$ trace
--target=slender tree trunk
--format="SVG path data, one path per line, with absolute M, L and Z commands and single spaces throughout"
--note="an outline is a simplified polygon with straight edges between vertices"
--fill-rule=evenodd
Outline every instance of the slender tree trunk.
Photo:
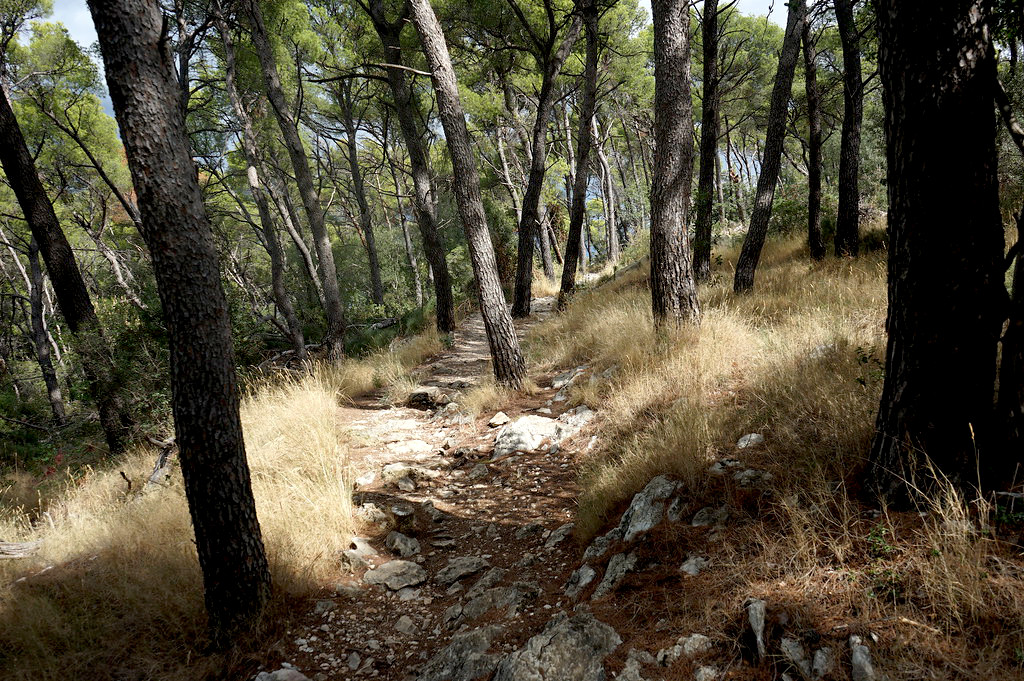
M 261 177 L 268 178 L 264 186 L 273 202 L 284 226 L 303 263 L 305 272 L 313 288 L 322 309 L 326 310 L 326 299 L 318 271 L 312 253 L 299 231 L 298 216 L 285 189 L 272 179 L 270 172 L 265 163 L 259 162 L 258 169 Z
M 70 245 L 62 230 L 52 205 L 41 182 L 6 93 L 0 84 L 0 162 L 41 253 L 50 279 L 53 283 L 61 313 L 75 337 L 75 347 L 81 355 L 91 394 L 97 405 L 101 422 L 111 454 L 124 451 L 131 421 L 121 400 L 117 377 L 110 351 Z
M 417 307 L 422 309 L 424 302 L 424 292 L 416 252 L 411 236 L 402 199 L 403 186 L 399 181 L 399 177 L 393 160 L 389 156 L 388 164 L 395 189 L 397 210 L 398 210 L 403 238 L 403 242 L 414 286 L 414 291 Z M 378 193 L 382 192 L 378 178 Z
M 719 212 L 719 223 L 723 228 L 727 221 L 725 200 L 724 197 L 724 184 L 722 178 L 722 172 L 720 155 L 716 150 L 715 159 L 715 184 L 716 194 Z
M 66 413 L 57 375 L 52 363 L 49 340 L 43 313 L 43 274 L 39 259 L 39 247 L 34 237 L 30 243 L 28 257 L 31 274 L 30 303 L 31 313 L 32 338 L 37 360 L 41 371 L 55 423 L 59 426 L 66 424 Z
M 359 223 L 368 257 L 371 287 L 371 301 L 377 305 L 384 305 L 383 287 L 378 252 L 370 207 L 367 200 L 365 184 L 358 156 L 357 128 L 352 112 L 354 104 L 350 91 L 346 91 L 339 99 L 339 105 L 343 112 L 343 122 L 346 132 L 347 157 L 353 190 L 359 209 Z M 343 87 L 350 87 L 351 81 L 343 82 Z
M 443 126 L 456 180 L 454 186 L 458 208 L 466 235 L 476 280 L 482 315 L 489 343 L 495 377 L 500 384 L 515 388 L 521 387 L 526 374 L 525 365 L 512 319 L 502 293 L 493 248 L 487 227 L 480 190 L 479 179 L 463 111 L 459 97 L 457 81 L 441 27 L 428 0 L 410 0 L 412 20 L 420 37 L 426 59 L 431 70 L 437 99 L 438 114 Z
M 857 256 L 859 248 L 859 164 L 861 129 L 863 116 L 863 90 L 859 33 L 855 22 L 854 9 L 855 0 L 835 0 L 835 7 L 843 53 L 844 115 L 841 132 L 841 143 L 839 177 L 839 202 L 835 241 L 836 256 Z
M 344 356 L 345 321 L 333 252 L 325 221 L 325 216 L 309 165 L 308 158 L 295 122 L 289 109 L 279 77 L 272 46 L 269 39 L 258 0 L 243 0 L 243 9 L 250 23 L 252 42 L 259 61 L 265 88 L 293 168 L 295 179 L 307 216 L 313 236 L 320 267 L 320 276 L 326 303 L 325 309 L 327 326 L 324 342 L 329 360 L 337 360 Z
M 517 225 L 522 219 L 522 205 L 516 185 L 512 180 L 505 150 L 505 146 L 502 132 L 500 129 L 496 131 L 497 147 L 502 170 L 504 183 L 508 192 L 513 205 L 514 212 L 516 213 Z
M 590 169 L 589 159 L 592 145 L 592 121 L 596 107 L 598 54 L 599 50 L 598 33 L 598 11 L 595 0 L 583 0 L 580 5 L 586 37 L 586 49 L 583 91 L 579 119 L 570 218 L 558 299 L 558 309 L 564 310 L 575 291 L 577 264 L 583 262 L 582 235 L 583 225 L 586 218 L 586 198 Z
M 820 99 L 817 78 L 816 48 L 811 35 L 811 22 L 806 19 L 803 23 L 801 38 L 803 46 L 805 73 L 805 82 L 809 130 L 808 149 L 808 242 L 811 257 L 817 261 L 825 257 L 826 251 L 821 232 L 821 173 L 822 133 Z
M 547 134 L 555 93 L 555 81 L 579 34 L 581 23 L 577 15 L 567 30 L 566 36 L 554 54 L 535 55 L 543 69 L 535 121 L 532 133 L 530 167 L 527 186 L 523 201 L 522 219 L 519 223 L 517 264 L 512 311 L 513 317 L 527 317 L 530 313 L 532 290 L 533 251 L 534 239 L 538 237 L 540 213 L 539 203 L 546 169 L 547 155 Z
M 1007 327 L 1002 339 L 1001 360 L 999 370 L 998 421 L 1004 423 L 1007 431 L 1006 450 L 1010 452 L 1024 452 L 1024 254 L 1018 252 L 1014 260 L 1013 281 Z M 1024 207 L 1017 217 L 1018 238 L 1017 248 L 1024 246 Z M 1017 463 L 1024 457 L 1018 454 Z
M 604 141 L 598 133 L 597 119 L 595 115 L 593 122 L 596 156 L 599 164 L 601 177 L 602 197 L 604 205 L 607 249 L 608 249 L 607 262 L 613 265 L 618 262 L 620 255 L 620 248 L 617 229 L 618 218 L 617 213 L 617 199 L 613 179 L 608 161 L 603 148 Z
M 703 7 L 702 39 L 703 55 L 703 87 L 701 133 L 698 187 L 695 205 L 695 223 L 693 248 L 694 276 L 698 282 L 707 280 L 710 274 L 713 216 L 713 197 L 716 162 L 718 154 L 719 122 L 718 112 L 719 106 L 718 42 L 719 38 L 718 23 L 718 0 L 704 0 Z
M 655 156 L 651 197 L 650 272 L 652 307 L 655 326 L 661 328 L 669 324 L 699 323 L 700 311 L 693 274 L 687 227 L 693 159 L 692 109 L 690 87 L 689 2 L 685 0 L 653 0 L 655 85 L 654 104 Z
M 899 499 L 914 498 L 934 480 L 927 467 L 930 460 L 939 475 L 965 486 L 975 481 L 977 468 L 1001 471 L 1008 482 L 1020 451 L 1009 456 L 1000 444 L 1002 427 L 992 419 L 997 344 L 1005 314 L 1006 293 L 1003 282 L 1004 237 L 999 208 L 996 140 L 992 117 L 992 88 L 996 78 L 996 49 L 991 41 L 986 3 L 939 0 L 925 3 L 896 0 L 874 0 L 879 26 L 879 62 L 885 112 L 888 171 L 889 241 L 886 371 L 870 460 L 870 482 L 879 493 Z
M 191 158 L 183 117 L 176 98 L 172 58 L 162 37 L 164 19 L 159 5 L 143 0 L 93 0 L 90 5 L 102 52 L 109 91 L 120 128 L 138 200 L 169 335 L 172 399 L 177 446 L 205 589 L 205 598 L 213 644 L 225 648 L 257 620 L 270 593 L 270 576 L 253 499 L 239 415 L 239 402 L 227 302 L 220 281 L 217 255 Z
M 435 292 L 437 327 L 440 332 L 448 334 L 455 330 L 454 305 L 449 271 L 446 258 L 446 248 L 437 225 L 434 195 L 426 152 L 422 141 L 425 133 L 419 120 L 419 107 L 413 91 L 409 86 L 405 71 L 402 67 L 401 31 L 405 24 L 405 16 L 392 23 L 385 21 L 383 0 L 370 0 L 371 19 L 385 49 L 387 63 L 393 65 L 386 70 L 403 138 L 408 152 L 414 191 L 414 210 Z
M 225 86 L 236 117 L 241 127 L 241 143 L 247 166 L 247 179 L 252 197 L 257 206 L 264 243 L 270 262 L 272 288 L 275 304 L 284 316 L 290 341 L 300 362 L 307 358 L 303 330 L 286 287 L 285 274 L 285 259 L 264 187 L 257 170 L 259 156 L 256 137 L 249 114 L 242 100 L 237 86 L 236 61 L 233 38 L 225 20 L 219 13 L 221 9 L 218 2 L 215 8 L 217 29 L 220 33 L 225 53 Z
M 542 264 L 545 278 L 549 280 L 554 279 L 554 266 L 552 258 L 552 245 L 549 232 L 547 226 L 547 210 L 542 205 L 539 217 L 538 230 L 538 238 L 540 246 Z
M 786 127 L 786 110 L 789 102 L 806 11 L 805 0 L 792 0 L 789 4 L 787 25 L 772 96 L 765 138 L 765 145 L 750 224 L 736 267 L 734 290 L 737 294 L 753 289 L 755 273 L 768 230 L 774 196 L 779 174 Z

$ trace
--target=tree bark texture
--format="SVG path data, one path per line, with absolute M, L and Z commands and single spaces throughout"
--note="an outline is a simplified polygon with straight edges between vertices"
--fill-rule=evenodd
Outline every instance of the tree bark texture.
M 429 265 L 435 292 L 437 327 L 440 332 L 447 334 L 455 330 L 454 306 L 449 269 L 446 258 L 446 248 L 437 225 L 433 188 L 423 138 L 425 134 L 419 119 L 419 108 L 414 92 L 409 86 L 406 72 L 401 68 L 402 63 L 400 35 L 405 23 L 404 16 L 394 23 L 387 22 L 384 17 L 383 0 L 370 0 L 369 5 L 374 26 L 385 48 L 386 62 L 395 66 L 387 68 L 388 83 L 392 93 L 401 132 L 408 152 L 414 192 L 414 210 L 424 249 L 424 253 Z
M 501 289 L 493 247 L 487 225 L 480 190 L 479 179 L 463 111 L 459 97 L 456 78 L 440 24 L 428 0 L 410 0 L 412 20 L 420 37 L 426 58 L 431 70 L 436 93 L 438 114 L 443 126 L 455 178 L 454 186 L 458 208 L 466 235 L 477 286 L 481 311 L 489 344 L 495 377 L 500 384 L 515 388 L 521 387 L 525 376 L 525 365 L 512 319 Z
M 697 281 L 706 281 L 710 275 L 713 213 L 713 195 L 718 151 L 719 123 L 718 111 L 719 104 L 718 41 L 718 0 L 705 0 L 703 4 L 702 43 L 703 51 L 703 93 L 698 187 L 695 205 L 695 223 L 693 249 L 694 274 Z
M 820 98 L 817 77 L 817 54 L 811 31 L 811 22 L 806 19 L 803 23 L 801 42 L 803 46 L 808 124 L 809 129 L 808 144 L 808 244 L 811 257 L 816 260 L 824 259 L 826 253 L 821 231 L 822 163 L 822 131 Z
M 30 299 L 30 311 L 33 343 L 49 401 L 56 425 L 61 426 L 66 423 L 66 413 L 57 375 L 53 365 L 50 345 L 43 312 L 43 288 L 44 284 L 43 273 L 39 258 L 39 247 L 34 237 L 30 243 L 28 257 L 31 276 Z
M 577 15 L 570 25 L 561 44 L 555 50 L 556 26 L 550 23 L 547 43 L 537 45 L 534 55 L 542 69 L 542 82 L 538 97 L 537 112 L 533 128 L 530 150 L 530 169 L 522 206 L 522 218 L 519 225 L 518 240 L 517 265 L 512 310 L 513 317 L 525 317 L 529 315 L 531 306 L 534 245 L 540 230 L 540 201 L 546 169 L 547 149 L 547 135 L 555 93 L 555 81 L 579 35 L 581 22 Z
M 61 313 L 75 337 L 75 346 L 82 358 L 91 396 L 96 403 L 107 443 L 112 454 L 124 451 L 131 421 L 123 405 L 112 356 L 75 257 L 37 172 L 7 95 L 0 82 L 0 163 L 38 246 L 55 291 Z
M 295 178 L 312 233 L 319 263 L 319 271 L 326 304 L 325 309 L 327 328 L 324 340 L 328 359 L 335 360 L 344 356 L 345 321 L 333 252 L 325 221 L 325 216 L 309 165 L 308 158 L 295 121 L 288 106 L 281 83 L 272 46 L 264 24 L 262 12 L 258 0 L 244 0 L 242 6 L 250 25 L 252 41 L 259 61 L 265 88 L 293 168 Z
M 241 144 L 247 165 L 247 179 L 253 199 L 257 206 L 264 243 L 270 262 L 272 289 L 275 303 L 285 319 L 290 341 L 299 360 L 305 360 L 307 356 L 303 331 L 286 286 L 285 277 L 286 264 L 278 233 L 270 209 L 265 187 L 265 177 L 261 178 L 258 172 L 259 158 L 257 140 L 249 114 L 241 98 L 237 85 L 237 71 L 233 36 L 223 17 L 218 14 L 216 22 L 224 46 L 225 87 L 241 129 Z M 220 11 L 219 5 L 215 11 Z
M 583 224 L 586 218 L 586 197 L 590 174 L 589 160 L 593 143 L 593 129 L 592 122 L 596 107 L 598 59 L 599 53 L 598 30 L 598 11 L 595 0 L 584 0 L 580 9 L 585 30 L 586 42 L 585 67 L 583 78 L 583 95 L 580 108 L 576 150 L 569 224 L 558 298 L 558 309 L 564 310 L 575 291 L 577 266 L 582 260 L 582 236 Z M 566 113 L 566 131 L 568 134 L 568 119 Z M 571 148 L 571 144 L 567 141 L 567 147 Z
M 841 132 L 838 213 L 835 240 L 835 252 L 837 256 L 857 256 L 859 249 L 859 164 L 861 131 L 863 115 L 863 90 L 859 33 L 855 22 L 854 7 L 855 0 L 835 0 L 835 7 L 843 53 L 844 115 Z
M 655 158 L 652 177 L 650 238 L 652 310 L 656 327 L 700 321 L 700 310 L 693 274 L 687 227 L 693 160 L 692 108 L 690 86 L 689 6 L 688 0 L 653 0 L 655 86 L 654 113 Z
M 1003 282 L 1004 237 L 999 208 L 992 89 L 996 76 L 996 53 L 989 34 L 987 4 L 972 0 L 875 0 L 880 36 L 879 61 L 885 111 L 888 171 L 889 227 L 888 298 L 886 372 L 869 464 L 870 482 L 879 493 L 898 499 L 917 496 L 912 486 L 929 487 L 928 459 L 941 474 L 962 485 L 974 482 L 979 456 L 982 470 L 1001 463 L 994 457 L 1010 458 L 999 448 L 992 418 L 997 344 L 1005 314 L 1006 291 Z
M 779 175 L 786 127 L 786 110 L 790 100 L 795 68 L 798 58 L 803 25 L 806 19 L 806 0 L 792 0 L 789 4 L 787 25 L 772 95 L 765 137 L 765 143 L 749 228 L 736 267 L 733 290 L 738 293 L 746 292 L 753 288 L 756 270 L 767 233 L 771 216 L 774 196 Z
M 259 616 L 270 592 L 270 577 L 252 494 L 239 414 L 239 401 L 227 302 L 221 283 L 214 240 L 203 203 L 176 94 L 172 56 L 162 36 L 163 17 L 158 4 L 142 0 L 92 0 L 90 7 L 99 39 L 109 91 L 120 128 L 144 226 L 143 235 L 149 248 L 169 336 L 172 402 L 179 457 L 203 577 L 211 637 L 215 647 L 226 647 Z

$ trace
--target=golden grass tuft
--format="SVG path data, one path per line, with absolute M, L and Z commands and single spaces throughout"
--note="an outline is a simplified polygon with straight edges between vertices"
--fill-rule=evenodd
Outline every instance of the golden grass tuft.
M 433 326 L 418 335 L 395 341 L 389 349 L 377 351 L 363 358 L 348 358 L 338 363 L 324 363 L 316 367 L 315 373 L 328 383 L 338 394 L 348 397 L 354 397 L 384 388 L 386 394 L 401 393 L 401 387 L 411 385 L 409 371 L 443 349 L 443 339 Z

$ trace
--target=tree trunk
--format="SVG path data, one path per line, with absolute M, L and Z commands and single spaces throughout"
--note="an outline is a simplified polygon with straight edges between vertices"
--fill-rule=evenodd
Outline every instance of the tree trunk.
M 176 441 L 204 584 L 212 641 L 216 647 L 227 647 L 258 618 L 270 593 L 270 576 L 253 499 L 239 415 L 239 402 L 227 302 L 220 281 L 218 259 L 191 157 L 182 115 L 176 99 L 173 65 L 162 36 L 163 16 L 158 5 L 144 0 L 93 0 L 90 5 L 102 52 L 109 91 L 120 128 L 145 230 L 169 335 L 172 399 Z
M 687 227 L 693 160 L 692 107 L 690 88 L 689 2 L 685 0 L 653 0 L 655 86 L 654 101 L 654 123 L 655 155 L 651 196 L 650 269 L 652 308 L 655 326 L 661 328 L 670 323 L 677 326 L 687 322 L 699 323 L 700 310 L 693 274 Z
M 286 287 L 285 276 L 285 260 L 264 187 L 257 170 L 259 159 L 256 137 L 249 114 L 245 107 L 237 87 L 236 62 L 233 38 L 225 20 L 219 13 L 221 9 L 218 1 L 213 10 L 217 13 L 216 22 L 224 46 L 225 86 L 236 117 L 241 127 L 241 144 L 247 165 L 247 178 L 253 199 L 257 206 L 264 243 L 270 262 L 272 289 L 275 303 L 285 318 L 289 338 L 299 360 L 304 361 L 307 356 L 303 331 Z
M 130 420 L 121 400 L 116 372 L 110 351 L 70 245 L 62 230 L 51 203 L 40 180 L 5 90 L 0 82 L 0 162 L 40 251 L 56 293 L 61 313 L 75 337 L 75 346 L 81 356 L 91 395 L 97 405 L 101 424 L 111 453 L 121 453 L 125 448 Z
M 904 500 L 929 489 L 936 478 L 929 473 L 929 462 L 937 468 L 936 475 L 964 486 L 975 480 L 976 470 L 1003 464 L 1009 481 L 1014 457 L 1003 453 L 992 417 L 997 344 L 1005 314 L 1006 293 L 1003 282 L 1004 237 L 999 208 L 996 141 L 992 115 L 992 89 L 996 76 L 996 49 L 991 41 L 985 3 L 938 0 L 914 4 L 899 0 L 874 0 L 879 23 L 879 63 L 886 117 L 889 212 L 888 298 L 886 372 L 870 458 L 870 482 L 880 494 Z
M 704 0 L 703 7 L 702 39 L 703 45 L 703 94 L 698 189 L 695 204 L 695 223 L 693 248 L 694 274 L 697 281 L 704 281 L 709 278 L 712 240 L 714 179 L 718 152 L 719 124 L 718 112 L 719 106 L 718 43 L 718 0 Z
M 578 124 L 578 130 L 569 224 L 558 298 L 558 309 L 564 310 L 575 291 L 576 266 L 583 261 L 582 240 L 583 224 L 586 218 L 586 197 L 590 174 L 589 160 L 592 144 L 592 121 L 596 107 L 598 55 L 599 50 L 598 23 L 598 11 L 595 0 L 584 0 L 580 5 L 586 38 L 586 49 L 583 91 Z
M 554 53 L 533 54 L 542 68 L 542 81 L 538 98 L 537 112 L 532 133 L 530 167 L 526 191 L 523 198 L 522 217 L 519 225 L 517 263 L 512 310 L 513 317 L 529 317 L 532 292 L 533 246 L 539 232 L 540 211 L 539 204 L 546 170 L 547 152 L 547 132 L 552 111 L 555 92 L 555 81 L 579 34 L 581 23 L 578 15 L 569 26 L 564 40 Z M 551 42 L 553 46 L 555 26 L 551 25 Z
M 288 106 L 280 80 L 271 43 L 267 34 L 258 0 L 245 0 L 242 6 L 250 24 L 252 42 L 258 58 L 267 94 L 291 161 L 296 181 L 313 235 L 320 268 L 320 277 L 324 293 L 327 330 L 324 339 L 328 359 L 337 360 L 344 356 L 345 321 L 335 263 L 330 239 L 325 222 L 325 216 L 310 169 L 307 155 L 294 120 Z
M 479 179 L 463 111 L 459 97 L 456 77 L 441 28 L 428 0 L 410 0 L 412 19 L 421 40 L 423 50 L 432 73 L 438 108 L 453 166 L 456 199 L 466 236 L 476 281 L 481 311 L 489 344 L 495 376 L 499 383 L 517 389 L 522 386 L 526 371 L 516 332 L 501 289 L 493 247 L 486 222 L 480 190 Z
M 859 33 L 855 22 L 854 9 L 855 0 L 835 0 L 835 7 L 843 53 L 844 115 L 841 132 L 841 144 L 839 178 L 839 200 L 835 242 L 836 256 L 857 256 L 859 249 L 859 161 L 861 130 L 863 115 L 863 90 Z
M 387 161 L 395 189 L 397 210 L 398 210 L 404 246 L 414 286 L 414 291 L 417 307 L 422 308 L 424 304 L 424 292 L 415 248 L 411 237 L 405 210 L 401 197 L 404 187 L 400 183 L 394 160 L 389 156 Z M 378 178 L 378 193 L 382 192 Z
M 405 24 L 405 17 L 400 17 L 394 24 L 384 20 L 384 0 L 370 0 L 369 5 L 374 26 L 385 48 L 386 62 L 394 66 L 386 69 L 400 127 L 408 152 L 415 197 L 414 210 L 435 291 L 437 329 L 447 335 L 455 330 L 454 305 L 449 271 L 446 259 L 446 248 L 437 225 L 434 195 L 426 152 L 422 141 L 425 134 L 421 124 L 418 104 L 413 90 L 409 87 L 405 71 L 402 67 L 401 42 L 401 31 Z
M 736 267 L 734 289 L 737 294 L 753 289 L 755 274 L 768 229 L 779 172 L 786 128 L 786 110 L 788 106 L 806 13 L 805 0 L 792 0 L 789 4 L 787 25 L 771 100 L 763 154 L 750 224 Z
M 805 73 L 805 82 L 809 131 L 808 148 L 808 242 L 811 257 L 816 260 L 824 259 L 826 253 L 821 232 L 821 173 L 822 133 L 820 101 L 817 77 L 816 48 L 811 35 L 811 21 L 804 20 L 801 37 L 803 46 Z
M 554 277 L 554 265 L 552 257 L 552 244 L 547 224 L 547 208 L 541 207 L 538 226 L 538 238 L 540 246 L 542 264 L 545 278 L 551 281 Z
M 39 259 L 39 247 L 34 237 L 30 243 L 28 257 L 31 274 L 30 302 L 31 314 L 32 337 L 37 359 L 47 391 L 47 395 L 56 425 L 61 426 L 66 423 L 66 413 L 57 375 L 52 363 L 49 340 L 43 313 L 43 274 Z
M 999 370 L 998 416 L 1000 422 L 1004 423 L 1006 428 L 1006 450 L 1010 452 L 1024 452 L 1024 255 L 1020 250 L 1024 245 L 1024 207 L 1017 216 L 1017 246 L 1018 252 L 1014 260 L 1014 267 L 1009 317 L 1007 327 L 1002 340 L 1001 360 Z M 1016 462 L 1020 463 L 1024 455 L 1017 454 Z
M 600 170 L 601 179 L 602 197 L 604 205 L 607 249 L 607 262 L 613 265 L 618 262 L 620 255 L 620 247 L 617 229 L 618 220 L 617 213 L 617 198 L 612 175 L 608 161 L 603 148 L 604 141 L 599 134 L 596 115 L 593 119 L 594 136 L 596 142 L 594 146 Z
M 358 156 L 358 130 L 352 112 L 354 106 L 350 88 L 337 98 L 343 114 L 343 122 L 346 132 L 347 157 L 353 190 L 359 209 L 359 226 L 364 238 L 365 248 L 367 252 L 370 275 L 371 291 L 371 300 L 376 305 L 384 305 L 384 297 L 380 266 L 370 207 L 367 200 L 365 184 Z M 342 88 L 351 87 L 351 80 L 342 82 Z

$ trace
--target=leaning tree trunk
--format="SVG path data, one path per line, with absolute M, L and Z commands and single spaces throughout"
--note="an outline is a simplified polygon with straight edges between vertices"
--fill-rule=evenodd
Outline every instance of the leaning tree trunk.
M 270 576 L 252 494 L 239 413 L 239 401 L 227 301 L 220 280 L 217 254 L 189 149 L 183 116 L 176 98 L 173 63 L 162 36 L 164 19 L 158 4 L 142 0 L 94 0 L 89 3 L 101 47 L 109 91 L 120 128 L 135 189 L 169 335 L 172 400 L 176 441 L 203 579 L 213 645 L 226 648 L 259 617 L 270 593 Z
M 30 297 L 30 311 L 33 343 L 51 407 L 56 425 L 63 426 L 66 422 L 66 413 L 57 375 L 53 365 L 50 345 L 43 312 L 43 290 L 44 282 L 42 269 L 39 259 L 39 247 L 34 237 L 30 242 L 28 257 L 31 276 Z
M 454 186 L 458 208 L 466 235 L 476 281 L 482 315 L 489 344 L 495 376 L 499 383 L 514 388 L 521 388 L 525 375 L 525 365 L 514 326 L 501 289 L 493 247 L 487 227 L 480 190 L 479 178 L 474 160 L 465 118 L 459 97 L 457 81 L 440 24 L 428 0 L 410 0 L 412 20 L 420 37 L 426 59 L 431 70 L 436 93 L 438 113 L 442 123 L 455 177 Z
M 1003 282 L 1004 237 L 999 208 L 996 141 L 992 115 L 992 89 L 996 76 L 996 49 L 991 41 L 986 3 L 957 0 L 933 0 L 927 3 L 902 0 L 875 0 L 880 39 L 879 62 L 885 112 L 888 169 L 889 229 L 888 298 L 886 372 L 870 458 L 870 481 L 878 493 L 900 499 L 912 498 L 934 481 L 928 465 L 936 467 L 936 476 L 964 485 L 976 480 L 976 471 L 1011 462 L 998 441 L 1001 433 L 992 418 L 997 345 L 1005 313 L 1006 293 Z M 1009 480 L 1013 465 L 1003 467 Z
M 750 223 L 736 267 L 734 282 L 734 292 L 741 293 L 753 289 L 755 272 L 768 230 L 774 196 L 779 174 L 786 127 L 786 110 L 789 102 L 806 11 L 805 0 L 792 0 L 789 4 L 787 26 L 772 95 L 765 139 L 765 144 Z
M 542 264 L 545 278 L 549 281 L 554 278 L 554 264 L 552 256 L 552 242 L 548 227 L 548 219 L 546 215 L 546 209 L 542 209 L 539 215 L 538 231 L 538 240 L 540 247 Z
M 557 304 L 559 310 L 564 310 L 575 291 L 577 266 L 582 260 L 582 231 L 586 213 L 586 192 L 590 176 L 589 159 L 593 143 L 592 122 L 596 107 L 598 54 L 599 50 L 598 33 L 598 11 L 595 0 L 583 0 L 581 10 L 586 36 L 586 51 L 582 101 L 580 109 L 569 225 Z M 568 118 L 565 126 L 568 133 Z M 567 146 L 571 148 L 568 139 Z
M 804 20 L 801 39 L 803 45 L 808 122 L 809 126 L 808 153 L 808 244 L 811 257 L 816 260 L 824 259 L 826 252 L 821 232 L 822 150 L 822 132 L 820 100 L 817 78 L 816 48 L 811 35 L 811 21 Z
M 383 0 L 370 0 L 369 5 L 374 26 L 384 46 L 388 66 L 386 72 L 402 134 L 408 153 L 414 191 L 414 210 L 435 292 L 437 327 L 440 332 L 447 334 L 455 330 L 454 307 L 450 275 L 446 258 L 446 247 L 437 225 L 434 195 L 426 151 L 423 145 L 424 132 L 420 120 L 420 113 L 415 94 L 409 86 L 401 55 L 401 31 L 405 24 L 404 16 L 392 24 L 384 19 Z
M 38 246 L 55 291 L 59 308 L 75 338 L 75 346 L 81 357 L 91 396 L 95 400 L 108 446 L 112 453 L 120 453 L 125 449 L 130 419 L 120 397 L 117 376 L 109 348 L 69 242 L 63 232 L 53 207 L 40 180 L 2 82 L 0 84 L 0 163 Z
M 654 101 L 654 124 L 655 156 L 652 181 L 650 243 L 650 278 L 654 324 L 659 328 L 671 323 L 678 326 L 685 322 L 699 322 L 700 315 L 687 232 L 687 220 L 691 187 L 693 154 L 692 113 L 690 87 L 689 0 L 653 0 L 655 86 Z
M 237 86 L 236 59 L 233 38 L 224 18 L 218 14 L 221 10 L 218 2 L 216 24 L 221 37 L 225 53 L 225 86 L 236 117 L 241 127 L 241 143 L 247 166 L 247 179 L 253 199 L 257 206 L 266 249 L 270 262 L 272 289 L 275 304 L 284 316 L 291 343 L 299 360 L 305 360 L 307 356 L 303 331 L 286 286 L 285 275 L 285 258 L 271 212 L 264 184 L 267 178 L 260 178 L 258 171 L 259 159 L 256 137 L 249 114 L 242 100 Z
M 863 116 L 863 88 L 861 68 L 860 37 L 855 21 L 854 10 L 855 0 L 835 0 L 835 7 L 843 53 L 844 115 L 842 126 L 839 177 L 839 201 L 835 240 L 835 251 L 837 256 L 857 256 L 859 248 L 859 163 L 861 128 Z
M 528 181 L 522 204 L 522 218 L 519 225 L 517 263 L 512 310 L 513 317 L 525 317 L 529 315 L 531 305 L 534 244 L 540 230 L 540 210 L 539 206 L 546 170 L 548 128 L 554 102 L 555 90 L 554 84 L 579 34 L 581 24 L 578 15 L 569 26 L 564 40 L 553 54 L 547 53 L 538 62 L 543 68 L 536 115 L 532 135 Z
M 719 120 L 718 116 L 719 104 L 718 43 L 718 0 L 704 0 L 703 7 L 702 39 L 703 43 L 703 94 L 698 188 L 695 206 L 695 224 L 693 250 L 694 277 L 699 281 L 707 280 L 710 275 L 713 213 L 713 193 L 716 174 L 716 163 L 718 156 Z
M 243 7 L 250 24 L 252 41 L 259 63 L 268 97 L 290 158 L 299 191 L 313 235 L 320 268 L 320 276 L 325 297 L 327 329 L 324 340 L 328 358 L 334 361 L 344 356 L 345 321 L 333 252 L 325 221 L 325 216 L 309 165 L 308 158 L 295 122 L 288 106 L 280 80 L 272 47 L 266 29 L 258 0 L 244 0 Z

